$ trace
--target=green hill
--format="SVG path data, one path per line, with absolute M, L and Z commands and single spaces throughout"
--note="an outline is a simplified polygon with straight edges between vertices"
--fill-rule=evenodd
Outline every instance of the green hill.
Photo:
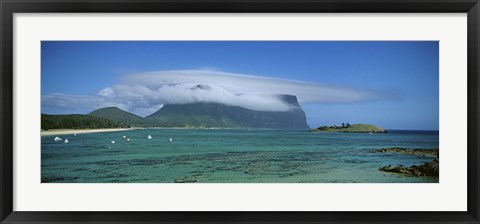
M 103 118 L 108 119 L 112 121 L 118 122 L 130 125 L 131 126 L 144 126 L 148 125 L 144 118 L 141 117 L 132 113 L 127 112 L 120 109 L 116 107 L 108 107 L 104 108 L 98 109 L 89 113 L 88 115 L 90 115 Z
M 351 125 L 347 123 L 347 125 L 337 126 L 336 125 L 332 126 L 323 126 L 313 129 L 310 130 L 310 132 L 336 132 L 355 133 L 384 133 L 388 132 L 384 129 L 380 127 L 374 125 L 368 124 L 355 124 Z
M 64 115 L 55 115 L 41 114 L 41 128 L 46 130 L 51 129 L 86 129 L 109 128 L 114 128 L 129 127 L 128 125 L 120 122 L 115 122 L 107 119 L 89 115 L 74 114 Z
M 227 117 L 220 117 L 216 118 L 208 116 L 202 115 L 192 115 L 190 116 L 182 114 L 163 114 L 165 115 L 150 117 L 146 118 L 148 122 L 154 126 L 169 127 L 184 127 L 188 128 L 195 127 L 202 128 L 215 127 L 236 128 L 241 126 Z

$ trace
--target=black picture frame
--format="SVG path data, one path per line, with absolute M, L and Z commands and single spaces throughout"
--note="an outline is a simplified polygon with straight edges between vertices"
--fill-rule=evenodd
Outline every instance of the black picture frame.
M 0 63 L 1 71 L 1 108 L 0 119 L 1 125 L 0 142 L 1 146 L 0 161 L 0 217 L 1 223 L 368 223 L 372 222 L 383 223 L 480 223 L 479 196 L 479 160 L 478 146 L 479 78 L 479 5 L 478 0 L 338 0 L 229 0 L 93 0 L 78 1 L 58 0 L 0 0 L 1 16 L 1 36 L 0 47 L 2 51 Z M 13 123 L 13 17 L 14 13 L 84 13 L 94 13 L 160 13 L 164 12 L 213 13 L 306 13 L 310 12 L 329 13 L 415 13 L 419 12 L 432 13 L 453 13 L 460 12 L 467 13 L 468 27 L 468 176 L 468 211 L 464 212 L 237 212 L 233 211 L 229 212 L 24 212 L 12 210 L 13 200 L 13 132 L 14 128 Z

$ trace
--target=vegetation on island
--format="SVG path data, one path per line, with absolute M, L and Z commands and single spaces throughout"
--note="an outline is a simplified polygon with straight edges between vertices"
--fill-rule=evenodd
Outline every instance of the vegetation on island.
M 342 125 L 338 126 L 337 125 L 329 126 L 323 126 L 313 129 L 310 130 L 310 132 L 336 132 L 355 133 L 384 133 L 388 132 L 384 129 L 380 127 L 374 125 L 368 124 L 358 124 L 342 123 Z
M 233 121 L 229 118 L 224 116 L 220 117 L 215 117 L 203 115 L 194 115 L 172 114 L 163 114 L 165 115 L 148 117 L 146 119 L 152 126 L 171 127 L 197 128 L 225 127 L 228 128 L 237 128 L 242 126 Z
M 213 127 L 236 128 L 266 128 L 279 129 L 302 130 L 310 129 L 306 122 L 306 117 L 304 111 L 300 108 L 287 111 L 258 111 L 240 107 L 217 103 L 213 103 L 201 102 L 203 103 L 175 104 L 165 105 L 158 111 L 144 118 L 151 126 L 168 127 Z M 293 105 L 297 104 L 296 97 L 287 101 Z
M 130 125 L 131 126 L 147 126 L 148 122 L 142 117 L 122 110 L 117 107 L 105 107 L 107 108 L 103 108 L 95 110 L 89 113 L 88 115 L 92 115 L 98 117 L 104 118 L 112 121 Z
M 107 119 L 90 115 L 73 114 L 65 115 L 53 115 L 41 114 L 41 128 L 45 130 L 52 129 L 88 129 L 111 128 L 127 128 L 131 127 L 128 124 L 117 122 Z

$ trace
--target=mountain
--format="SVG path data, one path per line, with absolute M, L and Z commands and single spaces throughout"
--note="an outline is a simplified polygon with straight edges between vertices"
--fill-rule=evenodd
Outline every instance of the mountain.
M 104 108 L 98 109 L 89 113 L 88 115 L 90 115 L 107 119 L 118 122 L 127 124 L 131 126 L 143 126 L 147 125 L 147 123 L 144 118 L 141 117 L 132 113 L 127 112 L 120 109 L 116 107 L 108 107 Z
M 306 122 L 306 117 L 304 112 L 298 103 L 296 96 L 286 95 L 279 95 L 283 101 L 295 107 L 295 109 L 283 112 L 257 111 L 236 106 L 231 106 L 218 103 L 208 103 L 204 102 L 187 104 L 170 104 L 164 105 L 161 109 L 145 118 L 152 126 L 173 127 L 236 127 L 259 128 L 286 129 L 296 129 L 307 130 L 309 127 Z
M 41 128 L 46 130 L 51 129 L 88 129 L 107 128 L 111 128 L 128 127 L 128 125 L 123 123 L 119 122 L 112 121 L 104 118 L 88 115 L 75 114 L 63 115 L 55 115 L 41 114 Z

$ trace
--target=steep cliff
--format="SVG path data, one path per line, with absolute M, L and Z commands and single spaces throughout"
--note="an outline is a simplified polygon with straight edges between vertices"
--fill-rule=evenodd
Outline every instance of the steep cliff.
M 150 125 L 166 127 L 236 127 L 259 128 L 286 129 L 310 129 L 306 122 L 306 117 L 304 112 L 298 103 L 296 96 L 286 95 L 278 95 L 279 98 L 286 103 L 291 105 L 292 109 L 288 111 L 258 111 L 235 106 L 231 106 L 218 103 L 206 103 L 176 104 L 164 105 L 161 109 L 145 118 Z

